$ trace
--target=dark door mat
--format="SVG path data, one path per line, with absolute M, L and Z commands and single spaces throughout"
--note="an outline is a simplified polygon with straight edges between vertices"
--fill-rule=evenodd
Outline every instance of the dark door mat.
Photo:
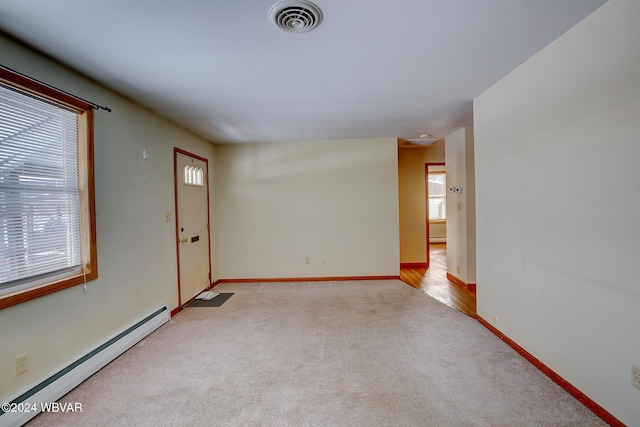
M 219 293 L 219 295 L 210 300 L 199 300 L 195 299 L 187 305 L 187 308 L 196 307 L 219 307 L 227 301 L 234 293 Z

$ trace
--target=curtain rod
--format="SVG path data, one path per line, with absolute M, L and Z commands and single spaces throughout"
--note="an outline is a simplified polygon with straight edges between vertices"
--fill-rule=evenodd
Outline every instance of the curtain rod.
M 79 97 L 68 92 L 29 76 L 24 74 L 5 66 L 0 64 L 0 67 L 12 73 L 14 73 L 22 77 L 30 80 L 44 86 L 62 93 L 70 97 L 83 102 L 87 104 L 94 109 L 100 109 L 109 112 L 113 111 L 108 107 L 100 105 Z

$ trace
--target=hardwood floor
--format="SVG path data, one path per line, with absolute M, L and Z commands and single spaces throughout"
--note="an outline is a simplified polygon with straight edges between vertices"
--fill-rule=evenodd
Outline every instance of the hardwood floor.
M 401 280 L 443 303 L 464 313 L 475 318 L 476 312 L 476 302 L 475 293 L 464 288 L 456 284 L 447 278 L 447 268 L 446 247 L 446 243 L 430 244 L 430 265 L 429 269 L 419 268 L 401 268 L 400 273 Z

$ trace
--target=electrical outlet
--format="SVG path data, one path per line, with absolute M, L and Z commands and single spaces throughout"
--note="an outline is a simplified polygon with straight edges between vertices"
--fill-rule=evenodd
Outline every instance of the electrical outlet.
M 305 264 L 310 264 L 310 257 L 305 257 Z
M 459 274 L 460 274 L 461 269 L 459 265 L 457 265 L 456 268 L 456 273 Z
M 497 314 L 496 316 L 494 313 L 493 318 L 493 323 L 496 324 L 497 324 L 498 320 Z
M 171 222 L 171 212 L 166 212 L 165 215 L 165 221 L 167 222 Z
M 637 365 L 632 365 L 632 385 L 637 388 L 640 389 L 640 367 L 636 366 Z
M 322 264 L 326 264 L 327 263 L 327 259 L 324 255 L 321 260 Z
M 26 353 L 16 357 L 15 360 L 16 376 L 24 373 L 28 371 L 28 354 Z

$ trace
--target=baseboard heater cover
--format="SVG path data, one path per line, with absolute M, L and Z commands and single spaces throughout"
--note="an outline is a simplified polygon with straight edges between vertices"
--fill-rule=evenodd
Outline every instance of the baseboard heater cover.
M 17 412 L 0 410 L 0 426 L 5 427 L 21 426 L 39 413 L 44 404 L 55 402 L 99 370 L 165 323 L 170 320 L 170 311 L 164 306 L 154 312 L 67 366 L 8 402 L 16 407 L 24 407 L 35 408 L 35 411 L 25 412 Z

